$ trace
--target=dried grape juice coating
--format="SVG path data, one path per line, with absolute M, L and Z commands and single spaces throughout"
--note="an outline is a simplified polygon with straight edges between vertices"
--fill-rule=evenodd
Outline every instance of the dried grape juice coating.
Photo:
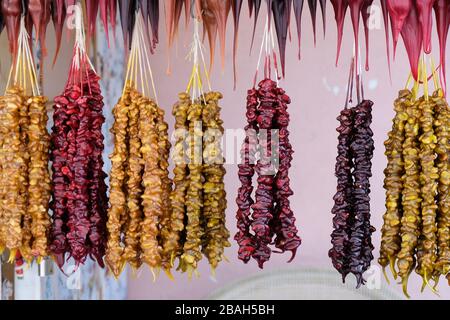
M 160 170 L 158 161 L 159 153 L 154 151 L 158 149 L 158 135 L 155 124 L 156 110 L 156 106 L 154 102 L 142 97 L 138 103 L 139 107 L 139 136 L 141 143 L 140 151 L 142 156 L 144 167 L 142 178 L 142 183 L 144 190 L 142 197 L 142 204 L 144 217 L 141 223 L 141 231 L 140 244 L 142 252 L 142 260 L 152 268 L 159 268 L 161 264 L 161 255 L 162 249 L 158 242 L 159 231 L 158 226 L 161 219 L 162 209 L 165 204 L 162 202 L 163 183 L 159 172 Z

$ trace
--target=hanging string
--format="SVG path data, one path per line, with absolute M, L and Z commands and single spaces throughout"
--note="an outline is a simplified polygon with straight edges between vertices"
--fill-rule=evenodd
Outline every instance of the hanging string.
M 89 92 L 91 92 L 89 69 L 96 73 L 95 69 L 93 65 L 88 56 L 86 48 L 86 37 L 85 33 L 83 12 L 81 8 L 77 9 L 79 10 L 74 10 L 75 16 L 75 37 L 74 52 L 71 67 L 69 73 L 69 77 L 68 84 L 81 84 L 81 90 L 83 91 L 84 87 L 84 83 L 83 74 L 86 76 L 87 82 L 89 88 Z M 79 2 L 77 5 L 80 6 Z
M 433 80 L 435 88 L 435 90 L 439 92 L 440 95 L 445 95 L 445 94 L 441 88 L 439 79 L 437 74 L 436 71 L 434 59 L 431 56 L 431 62 L 432 72 Z
M 427 75 L 427 71 L 425 55 L 423 55 L 422 62 L 421 60 L 423 71 L 422 77 L 423 75 L 423 88 L 425 100 L 426 101 L 428 102 L 429 98 L 428 82 Z
M 348 80 L 347 87 L 347 91 L 345 103 L 345 109 L 347 109 L 349 104 L 351 104 L 352 103 L 353 87 L 354 68 L 355 62 L 355 57 L 352 57 L 350 65 L 349 75 Z

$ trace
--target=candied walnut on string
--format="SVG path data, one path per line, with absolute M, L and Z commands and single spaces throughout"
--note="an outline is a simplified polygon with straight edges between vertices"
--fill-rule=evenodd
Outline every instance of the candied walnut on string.
M 190 135 L 188 145 L 189 165 L 188 163 L 189 173 L 188 179 L 189 185 L 186 192 L 186 213 L 187 217 L 186 232 L 186 239 L 183 246 L 183 252 L 180 258 L 180 265 L 179 267 L 182 272 L 187 272 L 190 277 L 197 268 L 198 262 L 202 259 L 201 246 L 201 239 L 204 233 L 201 222 L 203 197 L 202 189 L 203 187 L 202 164 L 202 149 L 203 129 L 200 121 L 202 113 L 203 107 L 201 99 L 198 99 L 190 105 L 188 112 L 189 129 Z
M 224 159 L 221 147 L 221 139 L 224 133 L 223 122 L 220 118 L 220 112 L 219 101 L 222 97 L 221 93 L 211 92 L 205 95 L 206 104 L 203 110 L 202 118 L 205 132 L 203 147 L 203 168 L 204 182 L 203 186 L 204 196 L 203 212 L 204 226 L 205 233 L 204 233 L 202 249 L 210 264 L 213 271 L 213 274 L 223 257 L 225 247 L 229 247 L 229 232 L 225 224 L 226 196 L 224 181 L 224 176 L 226 172 L 224 165 Z

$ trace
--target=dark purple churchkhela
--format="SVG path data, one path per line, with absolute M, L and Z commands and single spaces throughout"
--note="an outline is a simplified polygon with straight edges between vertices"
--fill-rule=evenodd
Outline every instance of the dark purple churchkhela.
M 375 230 L 370 223 L 370 182 L 373 154 L 374 150 L 373 133 L 370 127 L 372 120 L 372 101 L 365 100 L 353 108 L 342 110 L 338 118 L 340 125 L 337 130 L 339 134 L 338 141 L 338 154 L 336 161 L 337 192 L 334 197 L 335 204 L 332 210 L 333 216 L 333 231 L 331 235 L 331 242 L 333 246 L 329 252 L 333 265 L 342 275 L 344 282 L 348 273 L 354 274 L 357 280 L 358 287 L 365 283 L 363 273 L 368 270 L 373 259 L 371 235 Z

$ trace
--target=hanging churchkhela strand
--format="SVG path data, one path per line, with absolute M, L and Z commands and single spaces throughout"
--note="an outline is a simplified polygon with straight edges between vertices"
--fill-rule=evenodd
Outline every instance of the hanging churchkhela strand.
M 338 136 L 338 154 L 336 161 L 335 174 L 337 178 L 337 191 L 333 199 L 335 203 L 332 210 L 333 218 L 333 231 L 331 235 L 332 247 L 329 251 L 329 255 L 335 268 L 342 276 L 344 282 L 349 272 L 356 276 L 357 288 L 365 283 L 363 273 L 368 270 L 373 259 L 373 248 L 371 236 L 375 230 L 370 223 L 370 192 L 371 162 L 374 150 L 373 134 L 370 127 L 372 120 L 372 101 L 364 99 L 362 85 L 362 81 L 359 68 L 355 68 L 356 62 L 353 57 L 350 69 L 347 97 L 345 107 L 337 118 L 341 125 L 337 128 Z M 353 80 L 355 69 L 356 73 L 357 105 L 349 108 L 348 104 L 352 102 Z
M 166 270 L 170 261 L 170 256 L 165 254 L 163 249 L 169 241 L 167 228 L 170 222 L 171 210 L 169 195 L 172 189 L 172 183 L 168 176 L 168 161 L 170 146 L 168 135 L 168 126 L 164 119 L 164 111 L 158 106 L 151 67 L 148 58 L 149 49 L 146 38 L 143 18 L 141 12 L 137 10 L 132 38 L 126 78 L 122 95 L 113 110 L 115 120 L 111 131 L 114 137 L 114 150 L 110 157 L 112 164 L 110 179 L 111 190 L 107 224 L 108 236 L 106 255 L 106 262 L 113 274 L 118 278 L 127 263 L 136 271 L 143 263 L 149 266 L 155 277 L 158 270 L 162 268 Z M 151 84 L 154 98 L 150 98 L 150 85 Z
M 450 268 L 448 202 L 448 187 L 450 183 L 448 165 L 448 127 L 449 108 L 439 84 L 439 80 L 432 62 L 435 92 L 429 96 L 425 58 L 418 65 L 418 79 L 411 90 L 407 89 L 400 91 L 399 97 L 394 104 L 396 112 L 393 128 L 386 143 L 386 154 L 388 158 L 388 165 L 385 171 L 386 209 L 382 231 L 382 239 L 379 262 L 385 268 L 388 264 L 395 279 L 400 278 L 405 295 L 409 297 L 407 289 L 408 278 L 414 269 L 423 279 L 422 291 L 428 285 L 435 293 L 440 276 L 449 277 Z M 418 97 L 421 82 L 423 86 L 423 97 Z M 434 285 L 430 285 L 430 280 L 434 280 Z
M 179 94 L 179 101 L 173 106 L 173 113 L 176 123 L 174 154 L 174 188 L 171 194 L 172 210 L 169 233 L 163 251 L 166 255 L 170 256 L 171 266 L 175 265 L 175 259 L 179 259 L 178 270 L 187 273 L 189 277 L 197 273 L 198 264 L 204 255 L 207 258 L 213 274 L 218 265 L 224 258 L 224 249 L 229 246 L 229 232 L 225 225 L 226 195 L 224 185 L 225 167 L 221 147 L 221 141 L 224 130 L 220 114 L 219 100 L 222 99 L 222 94 L 211 90 L 199 32 L 199 20 L 194 18 L 194 37 L 191 48 L 190 56 L 194 62 L 191 77 L 186 92 Z M 203 68 L 209 89 L 208 93 L 203 92 L 202 75 Z
M 236 216 L 238 231 L 234 238 L 239 245 L 238 258 L 247 264 L 251 258 L 256 260 L 260 269 L 269 260 L 272 252 L 277 253 L 291 252 L 292 256 L 289 262 L 293 260 L 301 243 L 295 223 L 296 220 L 290 206 L 289 198 L 293 193 L 290 187 L 289 172 L 291 165 L 293 151 L 289 139 L 289 114 L 286 107 L 292 102 L 283 89 L 279 88 L 276 81 L 271 80 L 272 66 L 272 56 L 274 65 L 274 73 L 277 80 L 279 75 L 276 62 L 275 45 L 274 37 L 267 18 L 257 71 L 255 75 L 255 88 L 248 90 L 246 118 L 247 116 L 246 136 L 241 151 L 241 161 L 238 174 L 241 183 L 236 201 L 238 208 Z M 264 59 L 264 79 L 256 86 L 260 59 Z M 257 175 L 257 187 L 253 188 L 253 176 Z M 278 250 L 274 251 L 272 245 Z
M 41 95 L 33 59 L 29 45 L 29 36 L 26 30 L 23 16 L 20 23 L 17 46 L 17 55 L 11 68 L 10 74 L 5 95 L 0 98 L 0 127 L 1 191 L 0 195 L 2 202 L 0 213 L 0 252 L 7 248 L 10 252 L 10 262 L 16 257 L 16 252 L 20 251 L 21 256 L 30 264 L 35 258 L 38 263 L 44 258 L 48 256 L 48 234 L 50 223 L 48 208 L 50 197 L 50 178 L 48 166 L 49 136 L 46 127 L 48 118 L 46 108 L 47 98 Z
M 102 114 L 103 102 L 99 84 L 99 77 L 95 72 L 85 49 L 85 36 L 81 16 L 77 20 L 80 24 L 76 29 L 76 41 L 68 81 L 63 93 L 54 99 L 55 103 L 53 116 L 54 124 L 51 137 L 51 149 L 53 193 L 51 208 L 53 212 L 50 242 L 50 249 L 59 267 L 62 268 L 67 259 L 73 258 L 77 266 L 84 263 L 88 256 L 97 261 L 100 266 L 104 267 L 103 258 L 106 247 L 106 218 L 107 202 L 105 178 L 106 174 L 102 171 L 103 166 L 102 153 L 104 148 L 101 127 L 105 120 Z

